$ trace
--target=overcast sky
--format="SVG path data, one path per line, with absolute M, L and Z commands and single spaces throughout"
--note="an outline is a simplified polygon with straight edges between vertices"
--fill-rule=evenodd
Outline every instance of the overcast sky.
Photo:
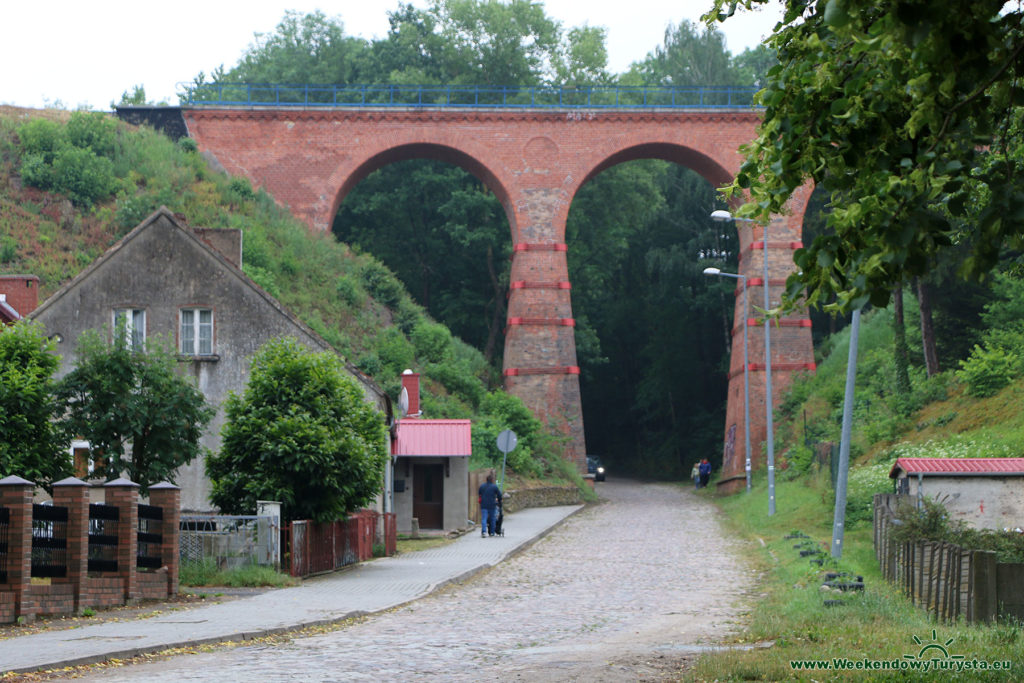
M 177 84 L 190 81 L 201 71 L 208 73 L 218 66 L 233 67 L 257 33 L 272 33 L 288 8 L 307 13 L 319 9 L 329 16 L 342 18 L 346 33 L 370 39 L 383 37 L 388 30 L 387 11 L 397 9 L 399 0 L 341 0 L 329 1 L 283 0 L 178 0 L 174 2 L 148 2 L 144 0 L 21 0 L 6 4 L 0 28 L 0 103 L 28 107 L 61 105 L 66 108 L 106 109 L 135 85 L 143 85 L 149 100 L 176 103 Z M 696 22 L 709 5 L 709 0 L 545 0 L 546 11 L 566 28 L 585 24 L 606 27 L 610 71 L 620 73 L 661 43 L 667 25 L 686 19 Z M 755 45 L 770 32 L 781 12 L 777 6 L 757 13 L 735 16 L 723 25 L 728 49 L 735 54 Z M 426 6 L 425 0 L 412 0 L 415 6 Z

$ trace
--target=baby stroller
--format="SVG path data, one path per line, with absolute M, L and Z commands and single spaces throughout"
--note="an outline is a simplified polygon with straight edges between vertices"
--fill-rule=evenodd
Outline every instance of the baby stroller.
M 498 501 L 497 516 L 494 528 L 496 536 L 504 537 L 503 516 L 503 505 L 502 498 L 499 496 Z

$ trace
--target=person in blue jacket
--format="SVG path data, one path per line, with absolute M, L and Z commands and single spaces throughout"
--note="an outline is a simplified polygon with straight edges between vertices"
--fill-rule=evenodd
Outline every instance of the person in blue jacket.
M 479 500 L 481 511 L 481 537 L 494 536 L 501 496 L 501 491 L 494 481 L 494 475 L 492 473 L 487 475 L 486 481 L 479 488 Z
M 700 487 L 702 488 L 707 487 L 710 477 L 713 468 L 707 458 L 703 458 L 699 466 Z

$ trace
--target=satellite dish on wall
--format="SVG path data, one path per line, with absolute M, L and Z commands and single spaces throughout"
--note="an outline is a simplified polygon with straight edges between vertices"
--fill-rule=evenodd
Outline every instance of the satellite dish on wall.
M 403 386 L 398 401 L 398 409 L 399 413 L 398 418 L 400 419 L 404 417 L 408 411 L 409 405 L 409 395 L 407 389 Z

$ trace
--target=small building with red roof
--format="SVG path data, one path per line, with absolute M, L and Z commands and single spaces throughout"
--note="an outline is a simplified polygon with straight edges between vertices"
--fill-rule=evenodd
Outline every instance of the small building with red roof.
M 399 402 L 406 414 L 394 425 L 392 443 L 393 481 L 393 505 L 398 533 L 410 533 L 415 530 L 450 531 L 467 526 L 469 497 L 469 458 L 472 452 L 471 421 L 467 419 L 423 419 L 419 402 L 419 375 L 407 369 L 402 376 L 402 397 Z
M 895 481 L 897 493 L 925 496 L 943 503 L 953 520 L 963 520 L 973 527 L 997 529 L 1024 527 L 1024 457 L 1004 458 L 944 458 L 909 457 L 897 459 L 888 475 Z

